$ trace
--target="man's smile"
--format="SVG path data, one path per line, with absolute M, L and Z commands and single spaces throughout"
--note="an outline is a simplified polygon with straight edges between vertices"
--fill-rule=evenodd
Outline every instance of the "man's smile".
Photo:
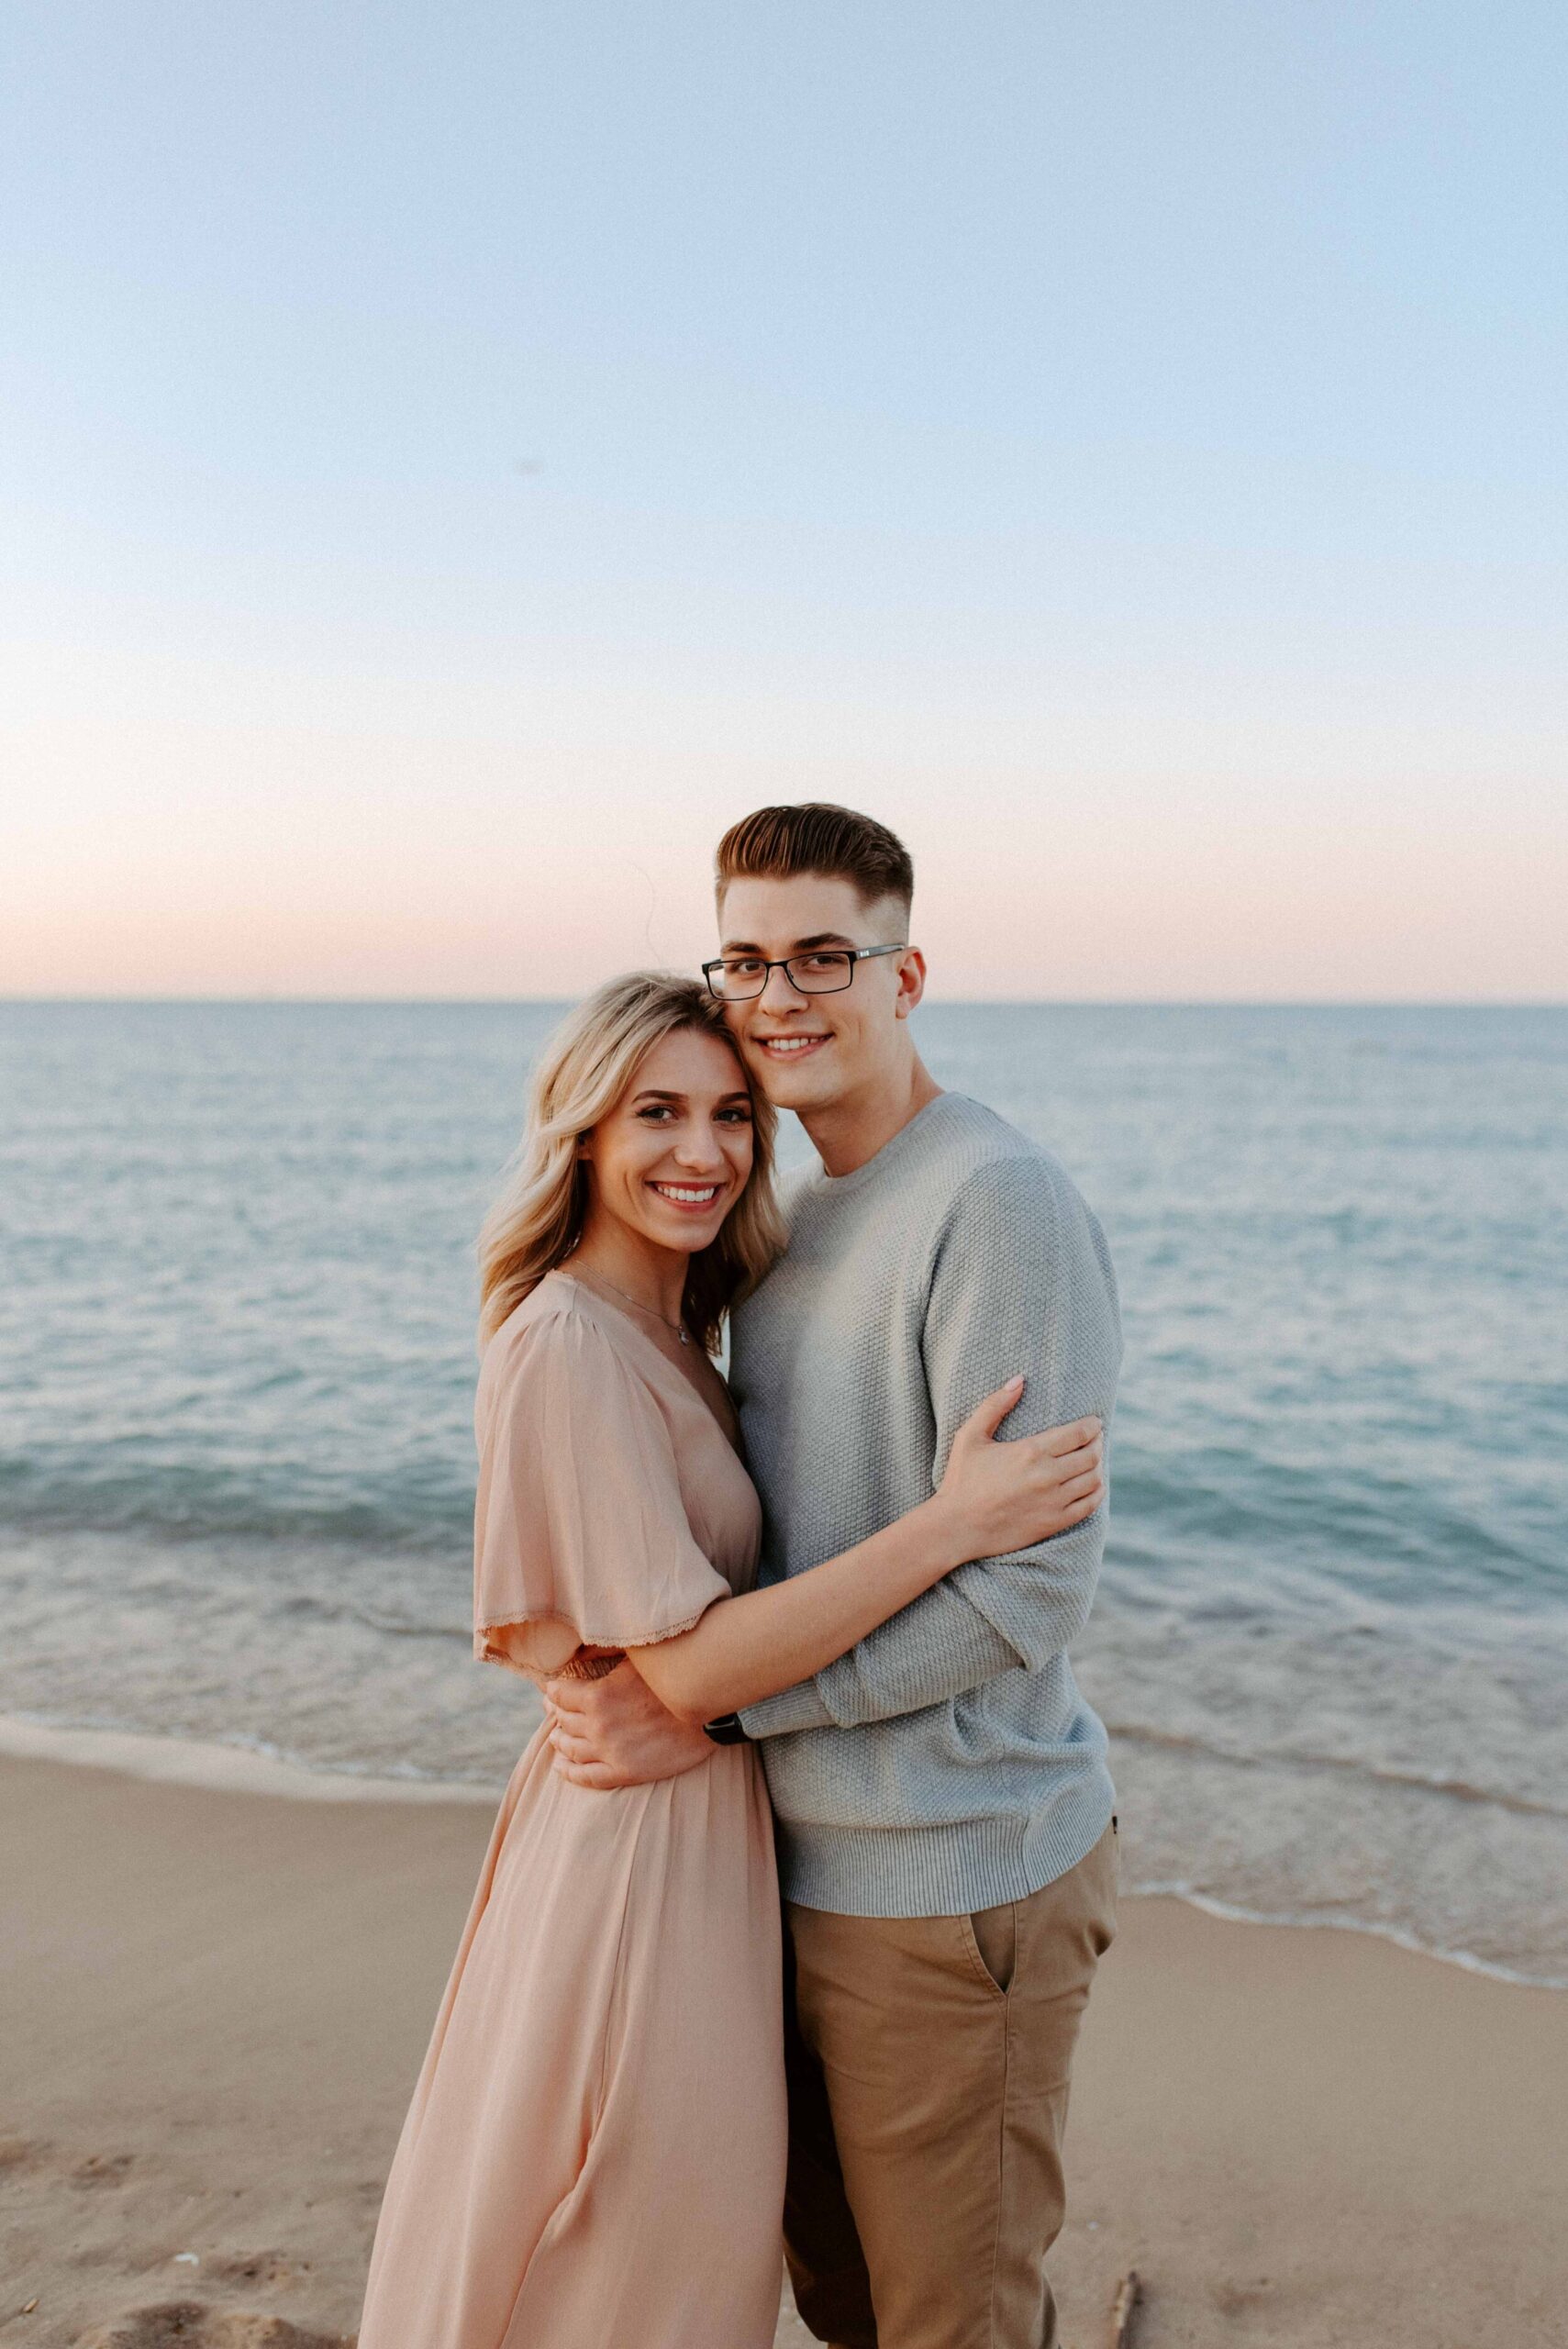
M 800 1057 L 830 1041 L 830 1037 L 825 1033 L 790 1034 L 773 1036 L 753 1036 L 751 1040 L 759 1048 L 775 1059 Z

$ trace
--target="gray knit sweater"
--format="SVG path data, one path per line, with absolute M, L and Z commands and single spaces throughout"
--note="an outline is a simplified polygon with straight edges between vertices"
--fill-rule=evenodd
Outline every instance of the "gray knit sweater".
M 1110 1423 L 1121 1345 L 1115 1279 L 1100 1227 L 1057 1161 L 978 1102 L 944 1093 L 860 1168 L 837 1179 L 815 1171 L 790 1191 L 788 1251 L 734 1318 L 730 1375 L 765 1516 L 762 1581 L 774 1582 L 854 1545 L 930 1495 L 962 1419 L 1017 1370 L 1029 1383 L 1003 1433 L 1028 1432 L 1090 1412 Z M 963 1565 L 811 1680 L 746 1709 L 742 1722 L 762 1743 L 787 1898 L 838 1913 L 895 1917 L 964 1913 L 1028 1896 L 1076 1865 L 1104 1832 L 1113 1803 L 1103 1726 L 1077 1690 L 1065 1651 L 1088 1617 L 1106 1531 L 1105 1511 L 1036 1548 Z

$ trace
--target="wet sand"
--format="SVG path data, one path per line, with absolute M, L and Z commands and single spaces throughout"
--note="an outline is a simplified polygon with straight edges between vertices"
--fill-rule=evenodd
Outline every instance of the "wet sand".
M 490 1803 L 284 1798 L 45 1760 L 0 1759 L 0 2342 L 100 2349 L 316 2349 L 351 2335 L 381 2184 L 489 1831 Z M 1363 1935 L 1222 1922 L 1171 1899 L 1131 1899 L 1094 1995 L 1077 2075 L 1069 2145 L 1072 2214 L 1055 2262 L 1066 2349 L 1100 2349 L 1118 2277 L 1136 2266 L 1147 2286 L 1138 2349 L 1207 2349 L 1232 2343 L 1296 2349 L 1562 2349 L 1568 2304 L 1568 1996 L 1487 1980 Z M 780 2342 L 807 2338 L 786 2310 Z

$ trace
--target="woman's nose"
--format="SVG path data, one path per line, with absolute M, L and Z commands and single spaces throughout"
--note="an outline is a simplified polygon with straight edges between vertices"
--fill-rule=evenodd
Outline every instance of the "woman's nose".
M 710 1173 L 722 1170 L 725 1161 L 717 1139 L 710 1133 L 695 1130 L 677 1141 L 673 1153 L 681 1164 L 693 1172 Z

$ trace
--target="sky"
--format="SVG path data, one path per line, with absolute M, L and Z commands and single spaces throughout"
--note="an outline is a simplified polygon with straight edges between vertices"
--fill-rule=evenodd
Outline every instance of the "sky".
M 12 0 L 0 32 L 0 994 L 559 997 L 632 963 L 691 964 L 712 949 L 710 854 L 723 826 L 762 801 L 829 798 L 869 809 L 906 838 L 919 874 L 915 924 L 939 996 L 1079 999 L 1568 1000 L 1568 15 L 1552 0 L 1059 0 L 766 5 L 168 0 Z

